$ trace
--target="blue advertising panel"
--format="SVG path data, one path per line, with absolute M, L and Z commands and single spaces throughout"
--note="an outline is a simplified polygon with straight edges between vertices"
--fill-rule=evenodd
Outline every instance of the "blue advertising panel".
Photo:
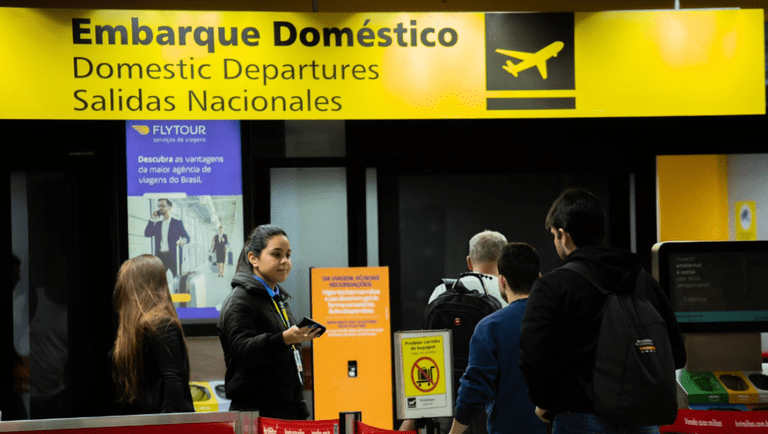
M 172 298 L 180 318 L 185 322 L 208 321 L 218 318 L 220 305 L 231 289 L 230 282 L 235 270 L 237 257 L 243 245 L 242 229 L 243 221 L 240 124 L 236 121 L 126 121 L 126 155 L 128 206 L 128 236 L 129 258 L 148 253 L 158 256 L 165 266 Z

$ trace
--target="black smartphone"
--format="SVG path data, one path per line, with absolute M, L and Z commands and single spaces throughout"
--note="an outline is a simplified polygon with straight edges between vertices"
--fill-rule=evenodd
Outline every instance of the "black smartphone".
M 307 326 L 311 326 L 315 328 L 320 328 L 320 333 L 316 336 L 318 337 L 322 335 L 326 330 L 326 326 L 323 325 L 307 317 L 303 317 L 301 321 L 296 325 L 300 328 L 302 328 Z

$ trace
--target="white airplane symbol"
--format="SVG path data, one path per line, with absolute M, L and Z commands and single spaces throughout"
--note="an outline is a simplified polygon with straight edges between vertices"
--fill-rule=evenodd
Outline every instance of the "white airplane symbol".
M 523 52 L 499 49 L 495 50 L 498 53 L 511 57 L 522 60 L 521 62 L 515 64 L 508 60 L 503 68 L 516 78 L 520 72 L 535 66 L 537 67 L 543 80 L 548 78 L 546 63 L 549 58 L 554 57 L 564 48 L 564 42 L 556 41 L 535 53 Z

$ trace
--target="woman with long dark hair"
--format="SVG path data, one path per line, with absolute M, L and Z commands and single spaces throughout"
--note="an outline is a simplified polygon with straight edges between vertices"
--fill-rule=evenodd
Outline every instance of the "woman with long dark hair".
M 189 361 L 185 337 L 178 317 L 170 296 L 164 264 L 154 255 L 141 255 L 124 262 L 119 271 L 113 297 L 114 306 L 120 316 L 117 337 L 112 353 L 113 377 L 117 391 L 118 403 L 122 406 L 120 414 L 140 414 L 186 412 L 194 412 L 189 383 Z
M 234 290 L 222 305 L 218 327 L 226 365 L 225 385 L 227 398 L 231 400 L 229 411 L 259 411 L 260 416 L 282 419 L 303 420 L 310 415 L 303 394 L 301 357 L 299 351 L 301 343 L 316 338 L 321 331 L 310 326 L 298 328 L 287 301 L 290 297 L 278 283 L 285 281 L 292 268 L 290 243 L 285 231 L 273 225 L 261 225 L 254 229 L 240 256 L 236 272 L 231 284 Z

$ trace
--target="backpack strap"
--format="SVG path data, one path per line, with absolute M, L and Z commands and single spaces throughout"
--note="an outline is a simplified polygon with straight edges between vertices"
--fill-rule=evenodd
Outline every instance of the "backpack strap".
M 460 281 L 467 277 L 474 277 L 478 279 L 485 295 L 490 295 L 484 283 L 483 279 L 489 279 L 489 277 L 480 273 L 472 272 L 462 272 L 457 279 L 447 278 L 441 278 L 442 283 L 445 285 L 446 291 L 449 291 L 461 294 L 467 294 L 473 292 L 480 292 L 478 291 L 469 289 Z
M 477 278 L 485 294 L 490 295 L 483 281 L 483 279 L 489 278 L 484 275 L 479 273 L 473 272 L 462 272 L 456 280 L 453 287 L 456 288 L 460 288 L 455 292 L 467 293 L 476 291 L 470 290 L 462 283 L 461 284 L 461 280 L 468 277 L 473 277 Z
M 585 278 L 588 282 L 599 290 L 603 294 L 607 296 L 614 294 L 614 292 L 607 290 L 598 283 L 594 278 L 590 270 L 583 264 L 579 262 L 571 261 L 560 267 L 563 269 L 569 270 L 578 274 Z M 643 299 L 645 299 L 646 273 L 641 269 L 638 273 L 634 295 Z
M 463 284 L 459 282 L 459 279 L 445 278 L 441 278 L 442 282 L 445 286 L 446 292 L 451 292 L 461 294 L 467 294 L 474 291 L 467 289 Z
M 580 275 L 588 281 L 591 285 L 595 287 L 603 294 L 607 296 L 611 295 L 614 293 L 607 290 L 600 285 L 594 278 L 590 270 L 583 264 L 579 262 L 571 261 L 562 266 L 561 269 L 565 269 L 576 273 Z
M 447 290 L 448 290 L 453 287 L 456 282 L 457 279 L 449 278 L 441 278 L 441 282 L 445 285 L 446 289 Z

